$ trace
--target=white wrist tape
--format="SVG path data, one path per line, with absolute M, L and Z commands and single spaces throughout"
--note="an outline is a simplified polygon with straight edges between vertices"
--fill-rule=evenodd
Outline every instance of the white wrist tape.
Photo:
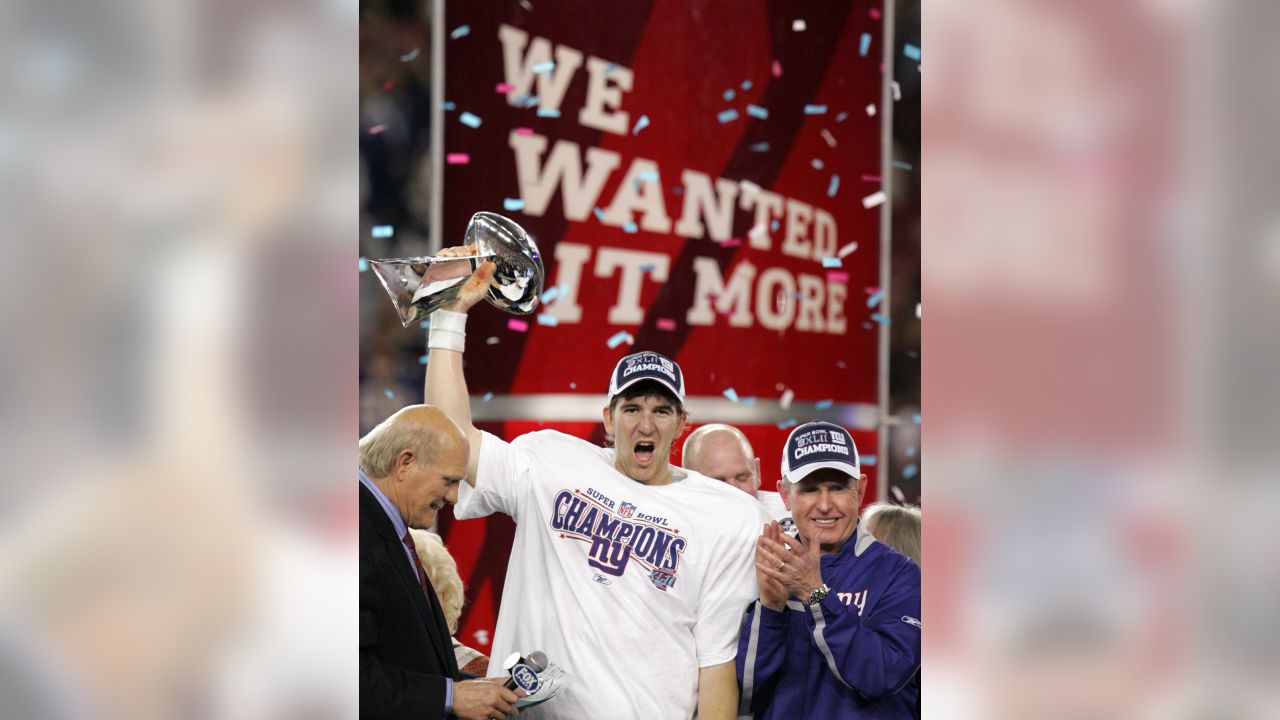
M 430 332 L 428 342 L 428 349 L 441 349 L 464 352 L 465 348 L 465 332 L 466 314 L 443 310 L 436 310 L 430 317 Z

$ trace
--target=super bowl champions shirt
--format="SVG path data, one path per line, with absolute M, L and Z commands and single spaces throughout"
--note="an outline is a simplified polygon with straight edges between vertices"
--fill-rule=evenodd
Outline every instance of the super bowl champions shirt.
M 548 702 L 522 711 L 522 718 L 630 718 L 688 720 L 697 708 L 698 669 L 734 660 L 743 610 L 758 597 L 754 566 L 755 542 L 769 516 L 760 503 L 736 488 L 675 466 L 673 483 L 646 487 L 614 469 L 614 452 L 555 430 L 526 433 L 510 443 L 484 432 L 475 489 L 463 482 L 455 514 L 459 520 L 506 512 L 517 524 L 487 675 L 502 674 L 500 664 L 510 653 L 539 651 L 577 678 L 572 686 Z

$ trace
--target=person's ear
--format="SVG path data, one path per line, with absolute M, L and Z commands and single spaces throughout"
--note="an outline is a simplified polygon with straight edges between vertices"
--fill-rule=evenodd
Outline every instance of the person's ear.
M 778 481 L 778 490 L 785 508 L 790 513 L 792 510 L 789 482 L 784 479 Z
M 761 484 L 760 467 L 760 461 L 758 457 L 752 459 L 752 466 L 753 486 L 755 490 L 759 490 Z
M 416 452 L 410 448 L 405 448 L 400 451 L 395 460 L 395 469 L 398 471 L 407 469 L 416 463 Z
M 860 501 L 865 497 L 865 493 L 868 482 L 868 478 L 865 473 L 860 476 L 859 480 L 858 491 Z
M 606 431 L 606 434 L 612 436 L 613 432 L 612 413 L 610 405 L 606 405 L 603 409 L 602 413 L 604 426 Z

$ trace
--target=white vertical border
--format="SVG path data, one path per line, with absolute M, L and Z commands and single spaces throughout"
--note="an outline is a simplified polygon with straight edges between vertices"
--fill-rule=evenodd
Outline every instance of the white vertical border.
M 429 232 L 429 253 L 433 254 L 442 248 L 443 202 L 443 181 L 445 150 L 443 146 L 445 114 L 443 107 L 445 100 L 445 11 L 444 0 L 429 0 L 431 4 L 430 22 L 431 26 L 431 86 L 430 91 L 431 103 L 430 114 L 431 122 L 429 154 L 431 169 Z
M 894 33 L 894 12 L 895 0 L 884 0 L 883 16 L 882 61 L 884 67 L 881 100 L 881 189 L 886 198 L 880 207 L 880 287 L 883 294 L 878 307 L 885 320 L 879 323 L 878 336 L 878 363 L 877 404 L 878 408 L 877 457 L 877 501 L 884 502 L 888 497 L 889 473 L 889 435 L 893 421 L 890 415 L 889 375 L 890 343 L 890 329 L 891 285 L 893 178 L 893 131 L 894 101 L 892 92 L 895 38 Z

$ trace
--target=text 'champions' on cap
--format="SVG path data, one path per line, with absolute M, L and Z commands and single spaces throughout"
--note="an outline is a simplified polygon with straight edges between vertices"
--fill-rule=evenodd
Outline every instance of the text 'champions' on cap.
M 682 372 L 678 364 L 661 354 L 650 351 L 643 351 L 623 357 L 618 363 L 612 373 L 608 396 L 612 398 L 630 386 L 640 381 L 651 380 L 658 382 L 673 392 L 682 403 L 685 399 L 685 386 Z
M 798 426 L 788 436 L 784 449 L 781 467 L 782 476 L 792 483 L 798 482 L 811 473 L 820 469 L 829 468 L 841 471 L 856 479 L 861 475 L 857 448 L 849 432 L 838 425 L 823 421 L 815 421 Z

